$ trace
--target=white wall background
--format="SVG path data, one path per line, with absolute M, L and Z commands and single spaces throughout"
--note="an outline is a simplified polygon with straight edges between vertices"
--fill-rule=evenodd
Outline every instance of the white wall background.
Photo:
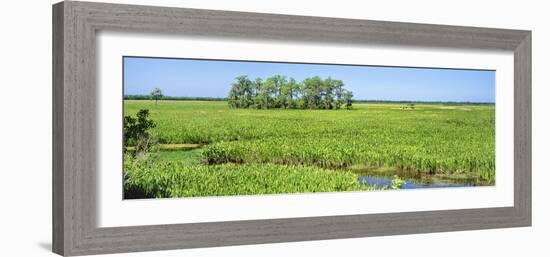
M 120 1 L 110 0 L 114 2 L 150 3 L 198 8 L 306 15 L 475 26 L 526 29 L 533 30 L 533 228 L 521 228 L 352 239 L 183 250 L 124 254 L 115 256 L 333 256 L 341 255 L 372 256 L 517 256 L 548 256 L 547 244 L 550 237 L 550 207 L 548 197 L 550 193 L 550 172 L 547 166 L 550 124 L 548 117 L 550 92 L 550 79 L 547 75 L 550 64 L 550 29 L 545 1 L 489 1 L 388 0 L 376 2 L 341 0 L 336 1 L 296 0 L 259 1 L 247 0 L 178 0 L 132 0 Z M 56 1 L 32 0 L 3 2 L 0 11 L 1 40 L 0 71 L 0 194 L 2 201 L 0 212 L 0 256 L 56 256 L 50 252 L 51 238 L 51 5 Z

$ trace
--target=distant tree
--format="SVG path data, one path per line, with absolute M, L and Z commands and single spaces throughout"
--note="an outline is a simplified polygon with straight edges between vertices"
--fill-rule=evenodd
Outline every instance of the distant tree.
M 278 86 L 280 85 L 280 78 L 276 76 L 274 76 L 266 79 L 266 80 L 261 86 L 260 90 L 260 94 L 261 108 L 265 109 L 274 108 L 275 108 L 276 102 L 276 98 L 279 90 Z
M 323 80 L 321 88 L 321 104 L 323 105 L 323 109 L 333 109 L 334 92 L 334 88 L 335 82 L 329 75 L 329 77 L 324 80 Z
M 320 77 L 316 76 L 311 78 L 306 78 L 302 83 L 302 89 L 305 107 L 311 109 L 318 109 L 322 108 L 321 101 L 322 95 L 322 85 L 323 83 Z
M 333 86 L 334 94 L 333 105 L 335 109 L 340 109 L 340 108 L 343 103 L 344 83 L 340 80 L 333 80 Z
M 288 90 L 287 86 L 288 82 L 287 77 L 279 75 L 274 76 L 270 77 L 265 82 L 269 84 L 269 89 L 271 93 L 273 100 L 268 108 L 287 108 L 290 104 L 290 102 L 287 102 L 287 98 Z
M 247 108 L 253 104 L 253 100 L 252 87 L 253 87 L 252 82 L 247 76 L 243 76 L 238 78 L 238 83 L 241 84 L 242 92 L 240 99 L 240 105 L 246 108 Z
M 285 83 L 282 87 L 281 91 L 282 97 L 281 97 L 284 108 L 290 108 L 292 109 L 297 108 L 297 102 L 300 89 L 300 85 L 296 82 L 294 78 L 290 78 L 287 83 Z
M 352 109 L 352 103 L 353 93 L 351 91 L 345 90 L 343 93 L 343 102 L 345 105 L 346 109 L 348 109 L 348 110 Z
M 248 108 L 253 103 L 252 86 L 252 80 L 251 82 L 245 74 L 236 78 L 236 82 L 232 84 L 229 94 L 228 98 L 229 98 L 228 102 L 230 107 L 237 108 Z
M 256 78 L 252 85 L 253 91 L 252 89 L 253 101 L 253 106 L 257 108 L 257 109 L 261 109 L 262 107 L 262 98 L 260 95 L 261 89 L 263 82 L 261 78 Z
M 152 99 L 156 100 L 155 101 L 155 104 L 157 104 L 158 100 L 160 100 L 163 96 L 162 91 L 158 88 L 156 88 L 152 90 L 150 94 Z
M 228 105 L 232 108 L 238 108 L 240 107 L 239 104 L 240 93 L 238 88 L 233 84 L 230 90 L 228 97 Z

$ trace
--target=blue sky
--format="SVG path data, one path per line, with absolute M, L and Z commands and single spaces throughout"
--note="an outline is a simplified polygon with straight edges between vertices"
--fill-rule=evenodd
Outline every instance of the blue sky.
M 325 78 L 329 76 L 343 81 L 346 89 L 351 90 L 354 94 L 354 99 L 369 100 L 447 101 L 495 102 L 495 71 L 414 68 L 365 66 L 328 65 L 229 61 L 124 57 L 124 95 L 145 95 L 150 93 L 153 88 L 158 87 L 167 96 L 212 97 L 226 97 L 229 91 L 230 85 L 238 75 L 247 75 L 252 79 L 258 77 L 265 78 L 274 75 L 282 75 L 295 78 L 298 82 L 307 77 L 318 76 Z

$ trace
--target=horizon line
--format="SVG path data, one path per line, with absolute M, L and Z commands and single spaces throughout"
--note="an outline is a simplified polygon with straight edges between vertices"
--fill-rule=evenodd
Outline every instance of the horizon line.
M 404 99 L 398 100 L 393 100 L 371 99 L 352 99 L 353 102 L 384 102 L 407 103 L 458 103 L 481 104 L 495 104 L 495 102 L 490 102 L 468 101 L 444 100 L 402 100 Z M 166 95 L 162 97 L 175 98 L 177 99 L 166 99 L 169 100 L 183 100 L 204 99 L 216 99 L 221 101 L 229 99 L 226 97 L 221 97 L 199 96 L 172 96 Z M 149 95 L 142 95 L 128 94 L 130 95 L 123 94 L 123 100 L 146 100 L 144 99 L 126 99 L 126 97 L 130 97 L 149 98 Z

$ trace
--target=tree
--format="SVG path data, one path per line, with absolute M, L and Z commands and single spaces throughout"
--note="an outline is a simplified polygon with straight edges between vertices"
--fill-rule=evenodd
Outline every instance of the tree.
M 123 140 L 125 148 L 130 146 L 134 146 L 134 155 L 145 153 L 149 151 L 153 145 L 153 141 L 150 134 L 149 130 L 155 127 L 156 123 L 148 118 L 149 116 L 149 109 L 142 109 L 138 111 L 136 118 L 129 116 L 124 117 L 123 131 L 124 135 Z
M 250 81 L 246 75 L 242 75 L 237 77 L 235 83 L 233 83 L 229 93 L 228 100 L 230 107 L 237 108 L 247 108 L 251 105 L 253 101 L 252 94 L 252 81 Z
M 261 78 L 256 78 L 252 85 L 253 91 L 252 89 L 253 100 L 253 104 L 257 109 L 261 109 L 262 107 L 262 98 L 260 95 L 261 89 L 263 82 Z
M 233 84 L 230 90 L 228 97 L 228 105 L 233 108 L 239 108 L 239 102 L 240 94 L 239 90 L 235 84 Z
M 344 83 L 340 80 L 333 80 L 333 86 L 334 94 L 333 105 L 335 109 L 340 109 L 340 108 L 343 103 Z
M 294 78 L 290 78 L 287 83 L 285 83 L 282 87 L 281 92 L 283 96 L 281 97 L 283 104 L 284 108 L 290 108 L 292 109 L 297 108 L 297 102 L 300 89 L 300 85 L 296 82 Z
M 352 110 L 352 101 L 353 93 L 351 91 L 345 90 L 343 93 L 343 101 L 345 105 L 346 109 L 350 110 L 351 108 Z
M 157 104 L 158 100 L 160 100 L 163 96 L 162 91 L 158 88 L 156 88 L 152 90 L 150 94 L 152 99 L 156 100 L 155 101 L 155 104 Z
M 290 104 L 290 102 L 287 102 L 287 96 L 288 90 L 287 86 L 288 82 L 287 77 L 279 75 L 274 76 L 270 77 L 266 80 L 266 83 L 269 83 L 269 89 L 271 93 L 273 100 L 271 104 L 270 108 L 287 108 Z
M 314 109 L 318 109 L 322 108 L 321 104 L 322 82 L 321 78 L 317 76 L 310 78 L 306 78 L 302 83 L 302 91 L 304 100 L 305 108 Z
M 261 85 L 260 90 L 260 98 L 261 108 L 265 109 L 274 108 L 275 106 L 275 98 L 277 95 L 279 82 L 278 80 L 279 78 L 274 77 L 270 77 L 266 79 L 266 81 Z
M 323 107 L 323 109 L 332 109 L 333 107 L 334 93 L 334 89 L 335 81 L 330 77 L 329 77 L 324 80 L 323 81 L 321 87 L 321 100 Z
M 247 108 L 253 103 L 252 90 L 252 81 L 246 76 L 241 76 L 237 78 L 237 79 L 241 89 L 241 96 L 239 100 L 240 102 L 240 106 L 244 106 L 242 107 Z

